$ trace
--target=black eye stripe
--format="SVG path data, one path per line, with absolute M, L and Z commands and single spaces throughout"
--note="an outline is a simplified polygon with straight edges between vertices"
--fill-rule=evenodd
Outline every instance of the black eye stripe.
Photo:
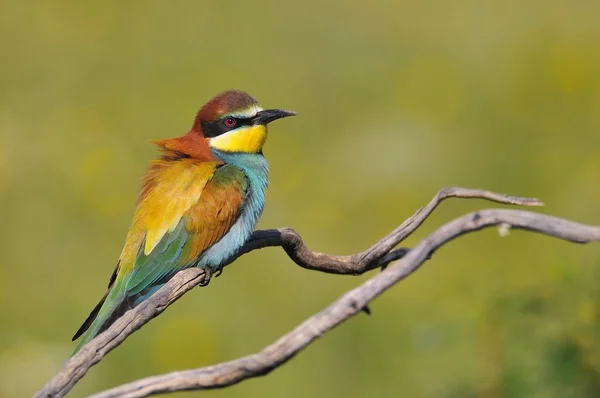
M 252 123 L 251 119 L 247 118 L 237 118 L 233 117 L 232 120 L 233 118 L 236 122 L 235 128 L 236 127 L 251 125 Z
M 252 120 L 249 118 L 237 118 L 229 116 L 212 122 L 201 122 L 202 130 L 205 137 L 210 138 L 218 136 L 232 130 L 243 126 L 247 126 L 252 124 Z M 225 119 L 233 118 L 236 122 L 234 126 L 228 128 L 225 124 Z
M 220 127 L 222 127 L 220 123 L 216 122 L 203 122 L 205 121 L 201 122 L 201 123 L 203 134 L 205 137 L 210 138 L 215 137 L 224 133 L 226 131 Z

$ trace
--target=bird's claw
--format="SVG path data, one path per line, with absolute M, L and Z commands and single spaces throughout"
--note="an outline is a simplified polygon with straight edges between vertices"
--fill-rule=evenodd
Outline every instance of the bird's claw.
M 219 277 L 223 272 L 223 267 L 219 267 L 215 269 L 214 269 L 210 267 L 205 267 L 204 269 L 203 267 L 204 274 L 199 284 L 202 288 L 208 285 L 210 281 L 213 277 Z
M 203 269 L 204 274 L 199 284 L 202 287 L 204 287 L 208 285 L 213 275 L 213 270 L 209 267 L 207 267 Z

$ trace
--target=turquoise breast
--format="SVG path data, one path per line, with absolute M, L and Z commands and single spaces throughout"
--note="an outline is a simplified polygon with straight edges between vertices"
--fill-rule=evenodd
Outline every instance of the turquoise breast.
M 265 199 L 265 192 L 268 182 L 268 163 L 262 154 L 230 153 L 213 150 L 214 153 L 226 163 L 242 170 L 248 180 L 248 187 L 238 218 L 226 234 L 202 254 L 197 265 L 201 267 L 208 266 L 212 268 L 217 268 L 240 249 L 250 237 L 263 210 Z

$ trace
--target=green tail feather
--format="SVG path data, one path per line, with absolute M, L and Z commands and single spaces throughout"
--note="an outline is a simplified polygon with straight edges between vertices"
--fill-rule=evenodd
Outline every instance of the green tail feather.
M 121 311 L 121 308 L 125 298 L 125 289 L 126 283 L 123 281 L 117 281 L 93 310 L 72 339 L 75 340 L 81 336 L 79 341 L 72 354 L 73 355 L 78 352 L 81 348 L 107 327 L 107 321 L 111 320 L 114 321 Z

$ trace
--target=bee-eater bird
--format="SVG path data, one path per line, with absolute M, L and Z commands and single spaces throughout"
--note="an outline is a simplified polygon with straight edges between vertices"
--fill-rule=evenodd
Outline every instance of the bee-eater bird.
M 245 92 L 233 90 L 219 94 L 201 108 L 190 131 L 181 137 L 154 142 L 162 152 L 160 158 L 153 161 L 145 176 L 130 229 L 116 267 L 110 279 L 107 292 L 74 335 L 73 340 L 82 337 L 76 348 L 75 353 L 91 339 L 106 329 L 125 312 L 149 297 L 180 270 L 195 266 L 206 271 L 205 285 L 215 271 L 220 271 L 223 264 L 244 245 L 251 235 L 263 209 L 268 178 L 268 164 L 261 152 L 267 136 L 267 123 L 296 114 L 291 111 L 276 109 L 263 110 L 255 99 Z

